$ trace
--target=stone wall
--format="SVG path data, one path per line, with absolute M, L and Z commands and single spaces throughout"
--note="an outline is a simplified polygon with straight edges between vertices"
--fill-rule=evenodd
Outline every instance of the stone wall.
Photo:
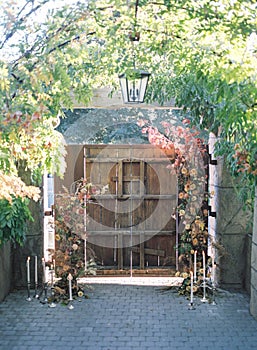
M 254 218 L 253 229 L 252 246 L 251 267 L 251 295 L 250 306 L 250 310 L 253 316 L 257 319 L 257 188 L 256 186 L 255 195 Z
M 28 256 L 32 257 L 31 258 L 31 282 L 33 288 L 34 286 L 33 284 L 34 280 L 35 269 L 34 260 L 34 256 L 37 255 L 38 257 L 39 281 L 41 281 L 41 273 L 40 268 L 42 264 L 40 266 L 40 261 L 43 255 L 43 211 L 40 203 L 30 202 L 30 209 L 35 222 L 29 222 L 26 237 L 26 241 L 22 247 L 16 246 L 13 250 L 13 285 L 17 288 L 26 288 L 26 261 Z
M 0 249 L 0 300 L 1 302 L 10 291 L 12 287 L 12 265 L 11 248 L 11 244 L 9 243 L 5 243 Z
M 153 107 L 149 108 L 127 107 L 115 109 L 108 108 L 99 109 L 95 108 L 80 108 L 65 112 L 67 118 L 63 119 L 57 129 L 60 132 L 64 135 L 65 140 L 68 145 L 76 144 L 109 143 L 107 142 L 99 141 L 100 137 L 99 135 L 104 135 L 104 132 L 107 128 L 107 132 L 117 130 L 117 133 L 126 127 L 128 131 L 133 127 L 136 127 L 138 120 L 141 119 L 149 121 L 152 125 L 161 128 L 161 121 L 167 121 L 179 123 L 179 117 L 182 121 L 182 111 L 177 108 L 161 108 Z M 130 135 L 123 135 L 127 137 L 124 143 L 138 143 L 138 137 L 136 137 L 137 142 L 134 142 L 133 133 Z
M 250 296 L 251 292 L 251 259 L 252 241 L 252 234 L 247 234 L 245 240 L 244 254 L 245 256 L 245 265 L 244 284 L 244 288 Z
M 235 189 L 235 185 L 240 186 L 234 182 L 226 167 L 223 159 L 218 159 L 218 180 L 216 184 L 216 209 L 217 213 L 216 222 L 216 241 L 219 260 L 218 258 L 219 281 L 220 285 L 225 288 L 243 288 L 249 291 L 250 269 L 249 263 L 250 261 L 250 250 L 249 246 L 251 241 L 252 225 L 252 213 L 248 212 L 243 209 L 243 204 L 238 200 L 238 196 Z

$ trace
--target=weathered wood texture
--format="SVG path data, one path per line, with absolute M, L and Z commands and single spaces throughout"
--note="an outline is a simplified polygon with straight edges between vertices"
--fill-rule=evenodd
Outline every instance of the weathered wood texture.
M 176 178 L 167 167 L 172 160 L 165 155 L 161 150 L 150 145 L 110 145 L 106 146 L 100 145 L 87 145 L 85 151 L 85 177 L 96 187 L 96 191 L 93 195 L 87 209 L 89 218 L 87 224 L 88 239 L 96 253 L 100 262 L 104 266 L 117 266 L 120 270 L 131 265 L 131 253 L 133 266 L 143 268 L 147 266 L 175 266 L 175 243 L 176 239 L 175 222 L 172 216 L 176 205 Z

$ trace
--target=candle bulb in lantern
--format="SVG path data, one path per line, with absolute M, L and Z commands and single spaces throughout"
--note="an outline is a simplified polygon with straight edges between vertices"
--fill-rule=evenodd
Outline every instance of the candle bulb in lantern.
M 194 282 L 198 281 L 197 280 L 197 251 L 198 250 L 194 251 Z

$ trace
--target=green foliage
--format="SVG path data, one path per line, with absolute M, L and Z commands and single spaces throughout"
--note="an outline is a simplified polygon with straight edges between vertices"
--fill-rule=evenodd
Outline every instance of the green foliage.
M 257 62 L 256 52 L 257 46 L 256 32 L 257 6 L 255 2 L 239 0 L 229 1 L 197 1 L 187 0 L 139 1 L 136 9 L 136 2 L 127 2 L 120 0 L 106 0 L 82 2 L 67 6 L 60 7 L 57 11 L 51 8 L 47 11 L 51 1 L 26 1 L 21 5 L 19 1 L 13 1 L 11 8 L 1 3 L 1 18 L 0 25 L 3 34 L 0 41 L 1 58 L 0 63 L 0 88 L 1 154 L 0 165 L 2 169 L 13 169 L 17 159 L 24 158 L 22 149 L 26 146 L 26 157 L 30 170 L 40 172 L 47 170 L 63 172 L 62 164 L 64 152 L 60 138 L 49 147 L 46 138 L 57 137 L 53 127 L 62 108 L 72 109 L 74 100 L 86 104 L 90 101 L 94 87 L 111 86 L 113 91 L 119 87 L 118 75 L 133 67 L 151 72 L 146 101 L 164 104 L 174 99 L 176 104 L 191 114 L 191 122 L 218 135 L 217 152 L 226 157 L 229 166 L 234 174 L 239 174 L 247 186 L 252 189 L 256 182 L 256 168 L 257 136 L 256 114 L 257 92 L 256 76 Z M 24 138 L 23 143 L 19 142 L 21 129 L 25 129 L 25 134 L 30 134 L 32 129 L 37 131 L 37 138 Z M 137 31 L 141 34 L 138 45 L 130 41 L 129 36 Z M 40 10 L 44 10 L 39 24 L 35 19 Z M 242 154 L 244 146 L 248 152 L 243 165 Z M 13 122 L 13 115 L 17 116 L 18 124 Z M 36 141 L 41 147 L 34 147 Z M 235 150 L 235 145 L 239 145 L 240 149 Z M 19 110 L 21 117 L 16 115 Z
M 33 221 L 28 205 L 30 200 L 26 198 L 16 198 L 14 196 L 11 203 L 5 199 L 0 199 L 0 246 L 8 241 L 19 244 L 19 245 L 23 245 L 25 238 L 27 223 L 28 220 Z

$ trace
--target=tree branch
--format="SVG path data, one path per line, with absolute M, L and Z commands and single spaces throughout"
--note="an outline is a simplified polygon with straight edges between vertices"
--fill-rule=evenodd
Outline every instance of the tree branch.
M 13 28 L 9 33 L 5 34 L 5 38 L 0 44 L 0 49 L 2 49 L 8 40 L 11 39 L 16 32 L 17 28 L 28 18 L 45 4 L 50 1 L 48 0 L 44 0 L 42 3 L 33 8 L 25 15 L 19 19 L 15 22 L 15 26 Z M 29 3 L 30 2 L 27 2 L 20 11 L 18 15 L 18 16 L 21 15 L 21 14 Z M 35 1 L 31 1 L 33 5 L 33 3 Z

